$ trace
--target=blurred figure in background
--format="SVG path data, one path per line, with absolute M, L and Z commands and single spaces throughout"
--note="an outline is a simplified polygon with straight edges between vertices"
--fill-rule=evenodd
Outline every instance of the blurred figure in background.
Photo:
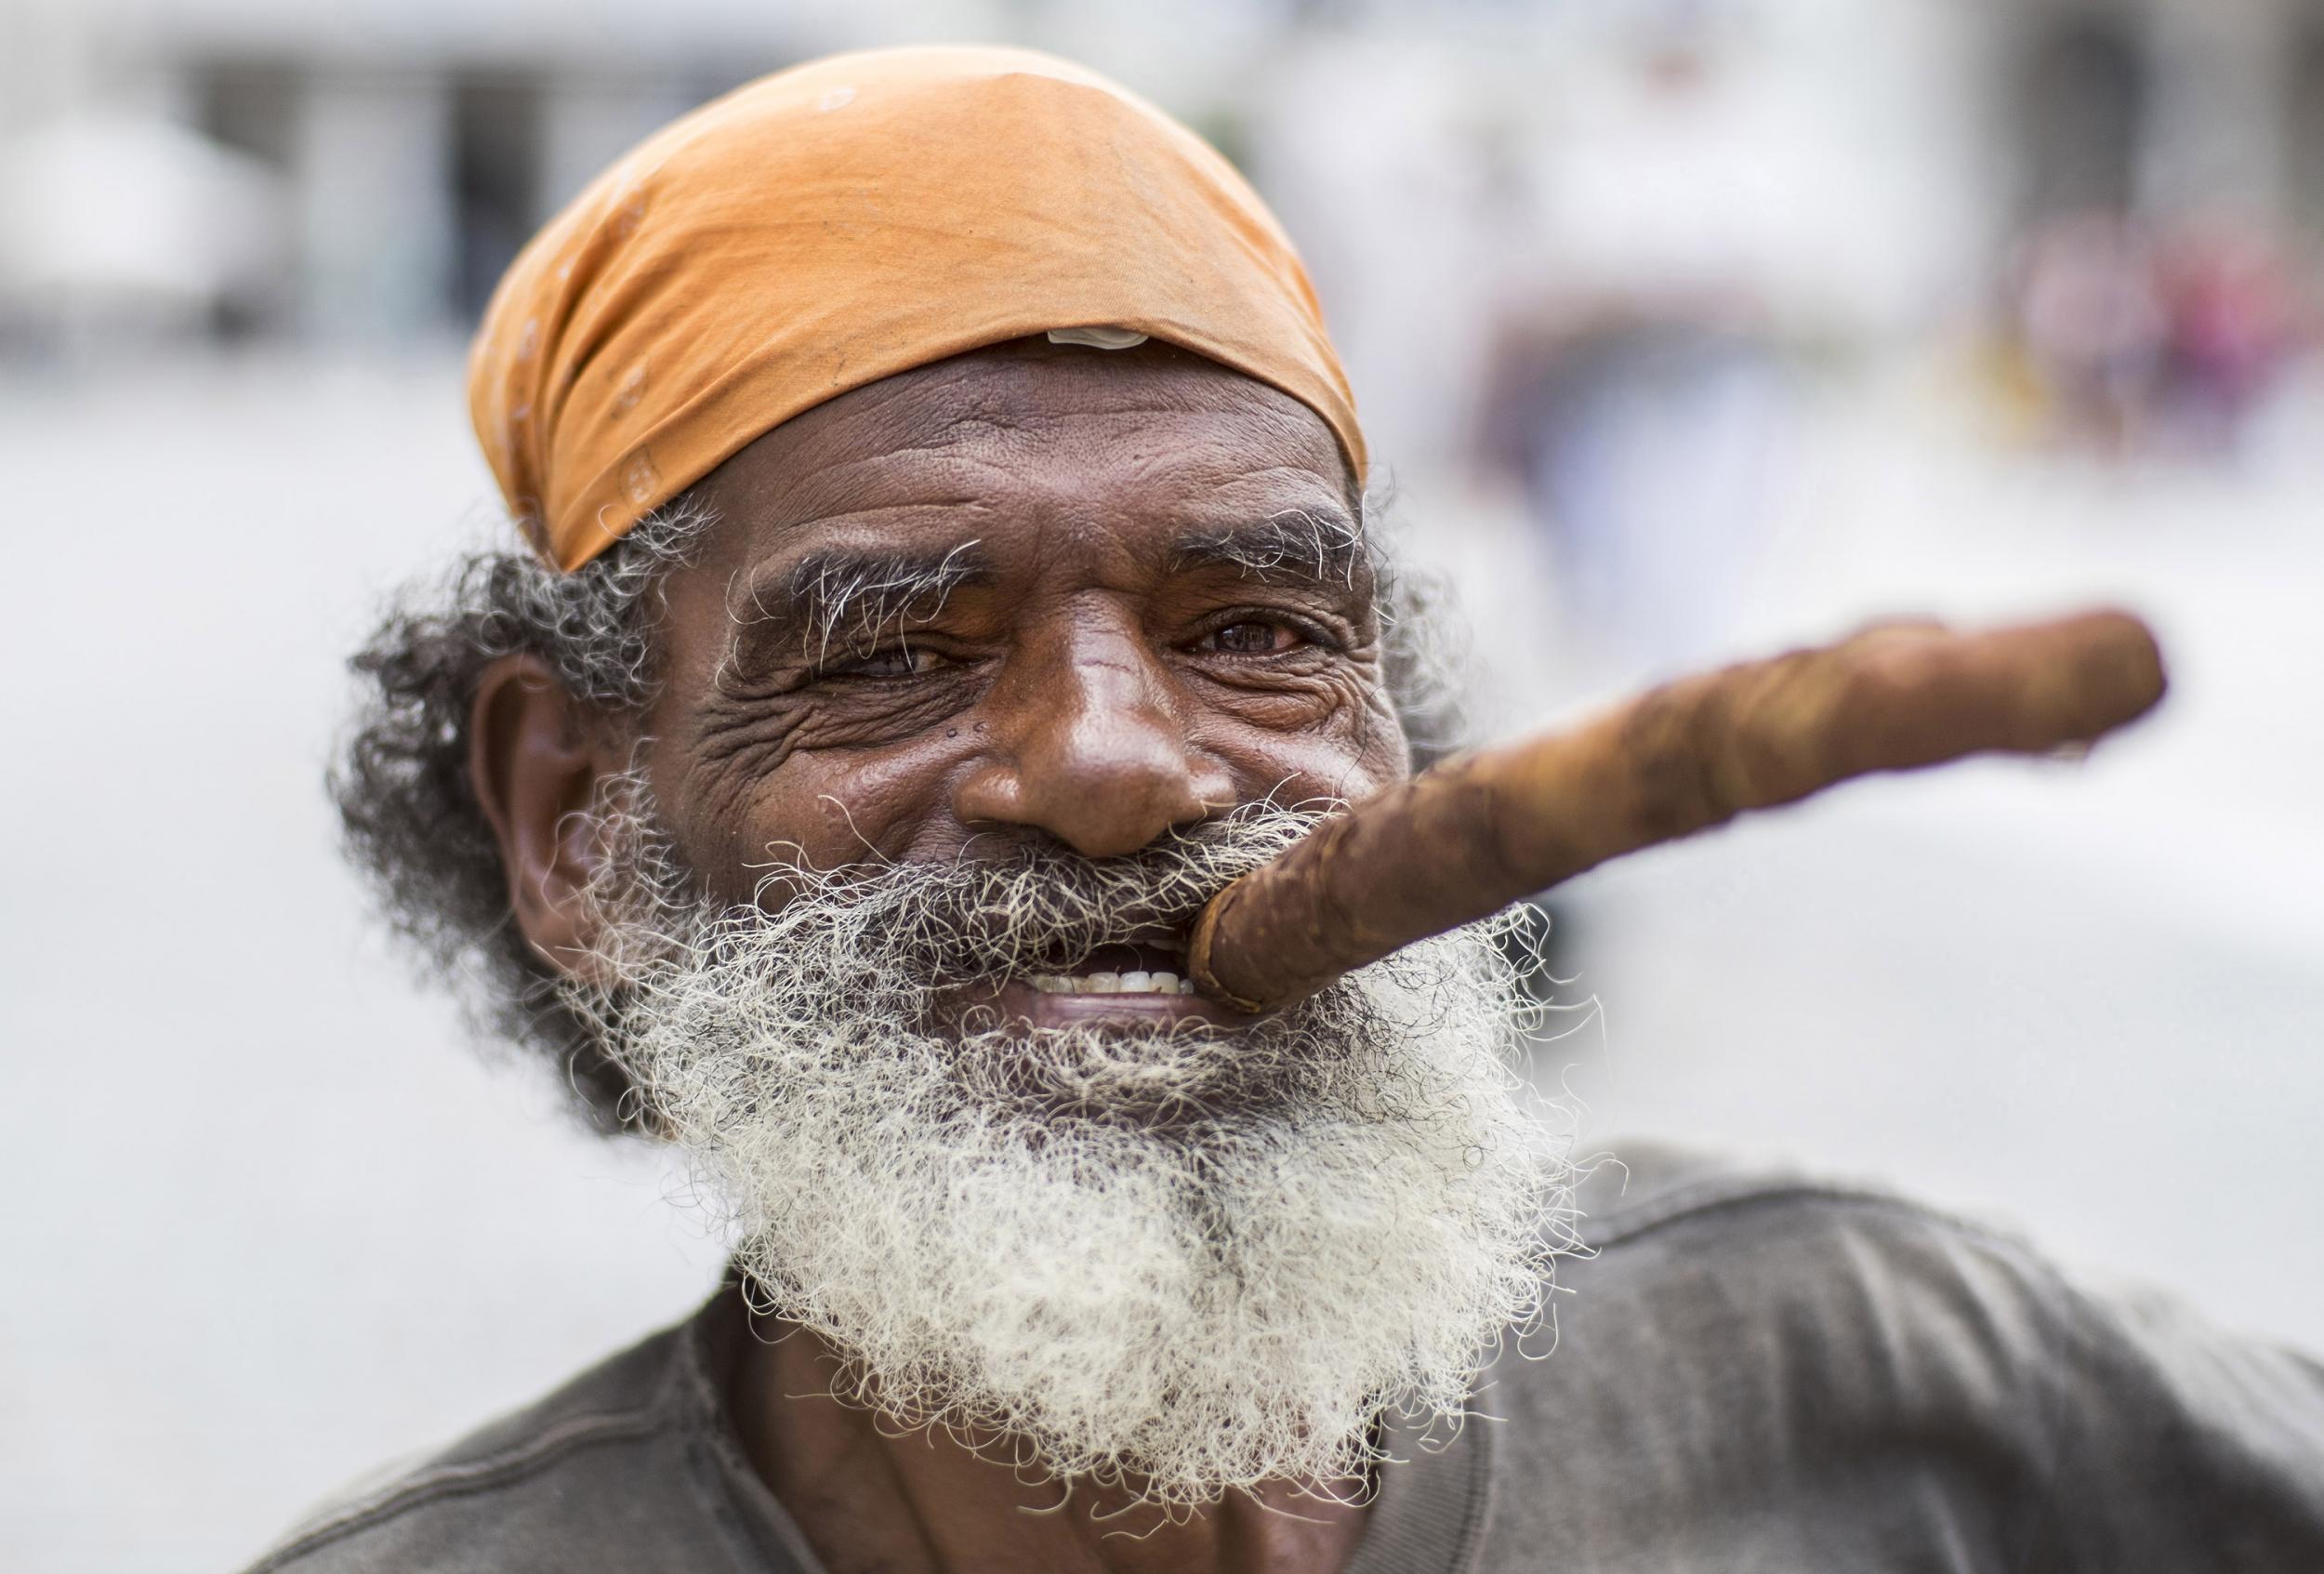
M 2275 248 L 2265 234 L 2224 220 L 2188 225 L 2166 240 L 2156 260 L 2157 286 L 2167 325 L 2163 342 L 2164 400 L 2175 444 L 2198 456 L 2231 457 L 2238 452 L 2247 422 L 2277 387 L 2305 337 L 2290 280 Z
M 2138 221 L 2093 211 L 2048 221 L 2035 231 L 2013 276 L 2012 339 L 2040 436 L 2049 442 L 2113 460 L 2152 455 L 2222 461 L 2238 454 L 2250 418 L 2275 390 L 2303 341 L 2290 283 L 2265 237 L 2225 222 L 2190 223 L 2156 239 Z
M 1818 149 L 1818 129 L 1751 50 L 1745 7 L 1690 0 L 1648 8 L 1614 49 L 1615 66 L 1571 98 L 1533 174 L 1531 269 L 1507 280 L 1479 400 L 1479 450 L 1486 462 L 1517 476 L 1536 523 L 1554 542 L 1555 590 L 1565 599 L 1580 645 L 1652 670 L 1681 665 L 1721 648 L 1763 536 L 1776 474 L 1797 406 L 1793 363 L 1803 298 L 1832 269 L 1802 257 L 1792 214 L 1825 201 L 1845 181 Z
M 2125 457 L 2138 446 L 2151 418 L 2164 367 L 2168 321 L 2146 237 L 2140 228 L 2115 215 L 2091 212 L 2044 224 L 2029 240 L 2014 283 L 2013 325 L 2048 439 L 2111 457 Z
M 1790 410 L 1789 370 L 1778 351 L 1750 326 L 1723 322 L 1714 301 L 1695 314 L 1682 298 L 1581 305 L 1564 324 L 1538 321 L 1505 328 L 1486 400 L 1486 454 L 1518 475 L 1536 521 L 1554 544 L 1555 590 L 1564 598 L 1578 641 L 1627 663 L 1665 670 L 1721 647 L 1764 528 L 1770 477 Z
M 2003 385 L 2014 387 L 2038 440 L 2106 459 L 2175 457 L 2214 462 L 2238 454 L 2247 426 L 2301 345 L 2300 312 L 2278 238 L 2296 227 L 2303 170 L 2318 156 L 2311 86 L 2299 67 L 2241 88 L 2248 105 L 2239 114 L 2216 105 L 2223 130 L 2212 133 L 2188 106 L 2233 82 L 2218 56 L 2235 48 L 2254 63 L 2272 51 L 2259 7 L 2206 27 L 2167 8 L 2145 22 L 2130 11 L 2073 11 L 2032 27 L 2014 116 L 2020 152 L 2014 256 L 2002 266 Z

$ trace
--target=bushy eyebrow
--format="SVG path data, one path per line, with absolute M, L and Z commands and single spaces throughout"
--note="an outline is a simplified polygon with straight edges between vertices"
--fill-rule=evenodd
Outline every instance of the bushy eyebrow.
M 808 554 L 784 571 L 752 584 L 734 604 L 738 657 L 774 640 L 812 651 L 818 664 L 826 658 L 834 642 L 845 647 L 868 642 L 891 627 L 935 617 L 950 595 L 963 586 L 989 581 L 994 576 L 978 540 L 969 540 L 937 553 L 838 549 Z
M 1365 539 L 1356 522 L 1333 509 L 1289 509 L 1266 519 L 1182 537 L 1175 549 L 1174 567 L 1182 571 L 1195 568 L 1231 568 L 1244 574 L 1273 578 L 1298 578 L 1318 583 L 1336 582 L 1352 587 L 1367 558 Z
M 809 553 L 786 567 L 752 580 L 731 602 L 735 633 L 730 658 L 748 668 L 776 647 L 807 651 L 817 665 L 827 659 L 832 648 L 869 644 L 888 630 L 934 618 L 956 589 L 991 582 L 997 575 L 979 538 L 939 550 L 918 551 L 838 548 Z M 1261 578 L 1353 586 L 1368 555 L 1360 525 L 1334 509 L 1295 509 L 1261 520 L 1182 535 L 1172 547 L 1172 571 L 1221 567 Z

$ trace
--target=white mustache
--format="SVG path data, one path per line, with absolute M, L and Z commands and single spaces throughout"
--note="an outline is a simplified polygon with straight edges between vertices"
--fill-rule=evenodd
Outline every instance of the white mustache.
M 1182 948 L 1186 930 L 1209 898 L 1238 877 L 1269 863 L 1321 823 L 1321 813 L 1257 806 L 1169 836 L 1133 855 L 1095 861 L 1053 845 L 1022 843 L 1002 852 L 971 853 L 952 862 L 874 865 L 824 872 L 787 867 L 763 880 L 756 906 L 778 912 L 804 896 L 843 900 L 887 928 L 887 949 L 920 968 L 931 984 L 1071 975 L 1084 959 L 1104 946 L 1155 942 Z

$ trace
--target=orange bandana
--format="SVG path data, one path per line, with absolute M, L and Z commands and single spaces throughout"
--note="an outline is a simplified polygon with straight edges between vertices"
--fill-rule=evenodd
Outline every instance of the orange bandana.
M 1271 384 L 1312 407 L 1335 431 L 1360 484 L 1367 458 L 1351 393 L 1305 271 L 1279 225 L 1233 167 L 1191 132 L 1104 78 L 1050 56 L 995 46 L 882 49 L 834 57 L 759 80 L 673 123 L 601 176 L 526 246 L 496 290 L 471 349 L 470 415 L 509 507 L 542 556 L 571 571 L 766 430 L 827 399 L 896 373 L 993 344 L 1057 329 L 1126 329 L 1174 344 Z

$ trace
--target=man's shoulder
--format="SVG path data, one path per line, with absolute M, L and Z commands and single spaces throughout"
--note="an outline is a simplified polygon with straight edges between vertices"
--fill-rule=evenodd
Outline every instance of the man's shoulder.
M 1581 1231 L 1590 1245 L 1601 1245 L 1723 1210 L 1767 1208 L 1817 1211 L 1829 1207 L 1895 1210 L 1961 1227 L 1987 1228 L 1914 1197 L 1887 1183 L 1746 1151 L 1701 1147 L 1682 1141 L 1623 1140 L 1608 1150 L 1577 1161 L 1576 1205 L 1594 1227 Z
M 1578 1567 L 1892 1567 L 1894 1549 L 1966 1536 L 2014 1567 L 2006 1549 L 2027 1545 L 2055 1453 L 2055 1407 L 2039 1376 L 2059 1353 L 2071 1315 L 2044 1263 L 2005 1231 L 1953 1216 L 1885 1189 L 1778 1165 L 1628 1145 L 1581 1183 L 1573 1227 L 1582 1248 L 1559 1263 L 1552 1321 L 1497 1360 L 1479 1400 L 1493 1425 L 1499 1541 L 1512 1549 L 1558 1541 Z
M 1861 1237 L 1901 1251 L 1933 1245 L 2044 1272 L 2033 1249 L 2008 1225 L 1931 1204 L 1881 1182 L 1820 1171 L 1781 1161 L 1657 1142 L 1631 1144 L 1583 1163 L 1574 1199 L 1578 1263 L 1640 1264 L 1670 1253 L 1698 1263 L 1707 1249 L 1721 1256 L 1757 1255 L 1787 1241 L 1819 1242 L 1839 1237 Z
M 1576 1567 L 1732 1567 L 1746 1546 L 1750 1567 L 1890 1567 L 1900 1549 L 1972 1548 L 1979 1567 L 2314 1568 L 2324 1511 L 2324 1369 L 2292 1352 L 2217 1329 L 2167 1298 L 2124 1287 L 2092 1288 L 2006 1228 L 1911 1200 L 1890 1189 L 1773 1166 L 1639 1146 L 1597 1168 L 1576 1197 L 1581 1250 L 1561 1261 L 1552 1327 L 1496 1363 L 1481 1404 L 1494 1417 L 1500 1541 L 1512 1549 L 1558 1541 Z
M 697 1420 L 714 1407 L 688 1344 L 698 1337 L 696 1318 L 654 1334 L 581 1374 L 541 1400 L 496 1419 L 416 1464 L 390 1466 L 323 1503 L 246 1571 L 255 1574 L 454 1574 L 463 1571 L 642 1567 L 678 1550 L 654 1505 L 683 1503 L 689 1495 L 681 1480 L 657 1490 L 652 1476 L 697 1475 L 689 1454 L 706 1444 Z
M 1578 1252 L 1559 1264 L 1554 1357 L 1537 1363 L 1501 1363 L 1506 1376 L 1529 1364 L 1552 1385 L 1604 1379 L 1624 1384 L 1711 1381 L 1722 1394 L 1762 1385 L 1792 1414 L 1812 1387 L 1818 1404 L 1895 1416 L 1898 1403 L 1971 1402 L 2008 1388 L 2017 1375 L 2055 1350 L 2076 1316 L 2080 1296 L 2046 1259 L 2010 1229 L 1918 1201 L 1886 1186 L 1747 1158 L 1642 1144 L 1593 1167 L 1576 1194 Z

